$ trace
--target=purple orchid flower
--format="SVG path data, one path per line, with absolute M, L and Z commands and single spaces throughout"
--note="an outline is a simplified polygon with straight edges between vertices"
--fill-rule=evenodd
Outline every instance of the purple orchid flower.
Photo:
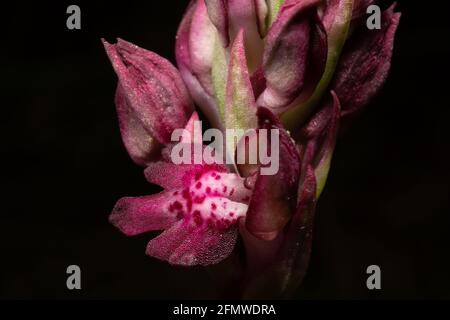
M 396 31 L 401 15 L 394 12 L 395 4 L 383 12 L 381 30 L 367 30 L 364 19 L 366 8 L 376 2 L 372 0 L 192 0 L 178 30 L 176 45 L 177 68 L 160 56 L 122 40 L 115 44 L 103 43 L 119 79 L 116 97 L 116 104 L 123 141 L 133 161 L 144 167 L 147 180 L 164 188 L 163 192 L 154 195 L 121 198 L 113 209 L 109 221 L 128 236 L 156 230 L 165 230 L 148 243 L 146 254 L 176 265 L 206 265 L 217 264 L 232 254 L 236 241 L 242 239 L 245 249 L 245 261 L 241 261 L 243 286 L 242 296 L 280 296 L 292 292 L 300 284 L 307 269 L 311 245 L 315 206 L 326 182 L 340 124 L 360 111 L 376 94 L 386 79 L 389 72 Z M 170 138 L 173 130 L 184 128 L 191 133 L 198 116 L 194 109 L 194 104 L 204 113 L 213 127 L 223 131 L 227 129 L 256 129 L 256 140 L 268 129 L 279 129 L 279 171 L 271 177 L 261 174 L 262 165 L 240 165 L 232 167 L 219 164 L 173 164 L 168 156 L 174 145 Z M 182 142 L 208 148 L 187 135 L 182 137 Z

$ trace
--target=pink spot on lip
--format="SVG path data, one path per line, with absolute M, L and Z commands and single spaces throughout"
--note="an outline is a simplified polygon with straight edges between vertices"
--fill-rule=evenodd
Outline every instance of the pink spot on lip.
M 213 211 L 214 210 L 217 208 L 217 205 L 214 203 L 211 203 L 211 207 Z
M 202 187 L 202 183 L 199 181 L 198 183 L 197 181 L 196 188 L 199 189 Z
M 236 214 L 234 212 L 230 212 L 229 215 L 231 217 L 232 217 Z
M 234 193 L 235 189 L 233 188 L 230 192 L 230 196 L 232 196 Z
M 227 190 L 227 186 L 223 186 L 223 192 L 224 194 Z
M 209 187 L 206 188 L 206 193 L 209 194 L 211 193 L 211 188 Z
M 216 175 L 215 178 L 215 180 L 220 180 L 221 178 L 221 176 L 220 175 Z

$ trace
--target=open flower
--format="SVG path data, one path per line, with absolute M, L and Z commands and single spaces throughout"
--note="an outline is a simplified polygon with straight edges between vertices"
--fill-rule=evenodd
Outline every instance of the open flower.
M 154 195 L 121 198 L 113 209 L 109 220 L 126 235 L 135 235 L 149 231 L 164 230 L 161 234 L 149 242 L 146 254 L 179 265 L 208 265 L 218 263 L 230 255 L 237 240 L 242 239 L 245 249 L 245 259 L 241 261 L 244 279 L 242 296 L 264 296 L 263 291 L 278 296 L 291 292 L 300 284 L 307 269 L 310 254 L 315 207 L 326 182 L 339 129 L 345 120 L 352 118 L 374 97 L 386 79 L 390 68 L 395 35 L 401 15 L 394 12 L 395 4 L 383 12 L 381 30 L 367 30 L 364 18 L 366 10 L 376 0 L 191 0 L 179 28 L 176 43 L 176 57 L 178 68 L 156 54 L 122 40 L 115 44 L 103 43 L 119 79 L 116 97 L 116 104 L 123 141 L 132 159 L 144 167 L 147 180 L 164 188 L 163 192 Z M 276 129 L 279 134 L 279 144 L 276 150 L 279 154 L 279 170 L 271 176 L 263 175 L 264 163 L 229 165 L 204 163 L 175 165 L 168 156 L 174 145 L 170 138 L 175 129 L 185 128 L 190 133 L 198 117 L 193 104 L 203 112 L 212 126 L 224 132 L 228 129 L 257 129 L 251 139 L 263 139 L 268 129 Z M 241 136 L 224 151 L 234 159 L 238 150 L 247 146 L 249 136 Z M 181 141 L 205 149 L 201 142 L 185 134 Z

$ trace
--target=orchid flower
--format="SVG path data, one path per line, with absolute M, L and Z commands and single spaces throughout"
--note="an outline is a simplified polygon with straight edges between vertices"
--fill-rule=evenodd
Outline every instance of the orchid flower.
M 180 25 L 176 40 L 177 69 L 172 63 L 156 54 L 120 39 L 116 44 L 103 43 L 119 80 L 116 95 L 116 105 L 123 142 L 133 161 L 145 168 L 144 173 L 149 183 L 160 185 L 165 190 L 157 194 L 119 199 L 109 219 L 119 230 L 130 236 L 150 231 L 163 230 L 161 234 L 148 243 L 146 254 L 173 264 L 187 266 L 217 264 L 232 254 L 237 241 L 243 241 L 246 257 L 242 262 L 243 297 L 264 296 L 264 292 L 274 296 L 282 296 L 293 292 L 301 282 L 307 268 L 311 246 L 315 206 L 326 182 L 340 125 L 352 118 L 375 96 L 388 76 L 400 13 L 394 12 L 395 4 L 383 12 L 381 30 L 367 30 L 364 17 L 367 7 L 377 2 L 373 0 L 192 0 Z M 228 129 L 256 129 L 255 139 L 262 139 L 266 129 L 279 129 L 279 170 L 274 176 L 262 175 L 262 164 L 226 166 L 222 164 L 173 164 L 169 155 L 174 146 L 170 135 L 178 128 L 191 133 L 198 116 L 195 107 L 206 116 L 212 126 L 224 132 Z M 188 134 L 182 137 L 183 143 L 209 148 Z M 243 145 L 241 140 L 228 151 L 234 154 Z

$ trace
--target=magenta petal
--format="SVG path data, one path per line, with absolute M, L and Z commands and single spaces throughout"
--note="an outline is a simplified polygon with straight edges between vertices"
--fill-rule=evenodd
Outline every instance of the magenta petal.
M 267 81 L 267 88 L 258 99 L 258 105 L 272 109 L 278 113 L 283 110 L 276 110 L 286 107 L 297 98 L 306 86 L 310 87 L 308 91 L 312 92 L 319 79 L 325 67 L 327 47 L 326 35 L 320 21 L 316 18 L 316 7 L 320 1 L 314 0 L 296 1 L 287 2 L 281 9 L 277 19 L 270 29 L 266 39 L 266 45 L 263 64 L 265 76 Z
M 246 225 L 248 231 L 257 237 L 266 240 L 270 240 L 274 239 L 290 219 L 296 205 L 296 199 L 300 170 L 300 160 L 298 151 L 289 134 L 285 131 L 280 122 L 268 109 L 262 108 L 258 108 L 258 116 L 261 129 L 279 129 L 279 152 L 280 156 L 278 173 L 274 175 L 258 175 L 253 191 L 247 214 Z
M 337 69 L 334 81 L 331 87 L 337 94 L 341 102 L 344 118 L 357 112 L 367 104 L 371 100 L 381 87 L 387 78 L 390 68 L 395 35 L 400 19 L 401 13 L 394 13 L 395 4 L 383 13 L 381 30 L 369 30 L 363 25 L 349 40 L 344 49 L 343 55 Z
M 122 123 L 122 131 L 128 149 L 133 151 L 132 156 L 141 162 L 139 158 L 145 158 L 147 150 L 140 155 L 136 153 L 142 145 L 146 145 L 148 141 L 136 141 L 147 137 L 142 134 L 142 129 L 159 142 L 164 144 L 169 142 L 172 131 L 177 128 L 183 128 L 193 110 L 191 99 L 177 70 L 170 62 L 154 53 L 138 47 L 126 41 L 119 39 L 117 44 L 110 44 L 105 41 L 103 42 L 107 53 L 118 76 L 120 87 L 118 91 L 118 111 L 126 114 L 118 116 Z M 128 122 L 139 120 L 137 125 Z M 136 138 L 135 144 L 131 141 Z M 139 134 L 133 136 L 134 132 Z M 128 132 L 128 128 L 133 129 Z M 136 126 L 140 129 L 135 130 Z
M 164 232 L 159 236 L 149 242 L 146 251 L 147 254 L 156 258 L 167 261 L 172 264 L 185 266 L 200 265 L 208 265 L 215 264 L 226 258 L 232 251 L 237 239 L 237 228 L 236 226 L 222 230 L 218 230 L 217 228 L 210 226 L 199 228 L 194 224 L 184 221 L 180 221 L 172 227 Z
M 126 235 L 131 236 L 150 231 L 166 229 L 175 223 L 179 219 L 175 212 L 170 212 L 169 208 L 171 199 L 171 194 L 167 192 L 164 192 L 154 195 L 139 197 L 126 197 L 119 200 L 116 204 L 109 218 L 109 221 Z

